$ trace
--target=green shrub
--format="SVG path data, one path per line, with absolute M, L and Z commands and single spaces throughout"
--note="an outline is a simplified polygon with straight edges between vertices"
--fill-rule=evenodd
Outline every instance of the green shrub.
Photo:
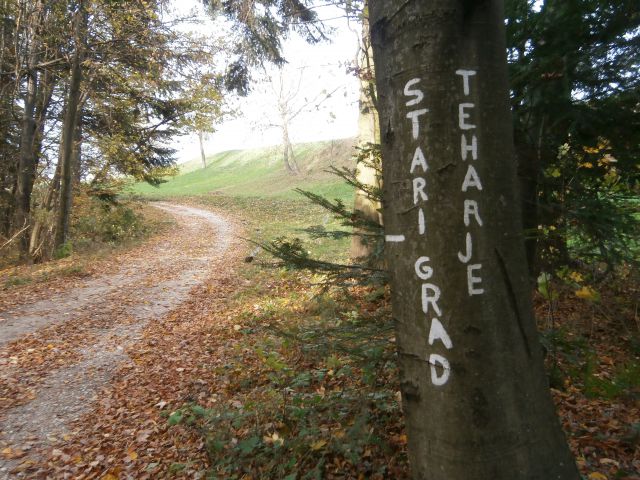
M 71 242 L 67 241 L 58 247 L 54 250 L 53 257 L 56 259 L 60 259 L 70 257 L 73 252 L 73 247 Z
M 143 220 L 142 215 L 137 213 L 128 204 L 110 202 L 86 196 L 77 206 L 72 224 L 72 237 L 78 245 L 88 245 L 94 242 L 115 244 L 144 236 L 148 233 L 148 229 Z

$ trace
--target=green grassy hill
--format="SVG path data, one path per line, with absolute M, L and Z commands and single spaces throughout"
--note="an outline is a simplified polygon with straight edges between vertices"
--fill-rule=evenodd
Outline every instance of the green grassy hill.
M 344 184 L 341 180 L 325 171 L 331 164 L 338 167 L 354 165 L 353 155 L 355 142 L 352 138 L 338 140 L 299 144 L 294 146 L 294 154 L 301 171 L 300 175 L 290 175 L 285 171 L 280 147 L 271 147 L 249 150 L 235 150 L 218 153 L 207 158 L 207 168 L 201 168 L 199 160 L 193 160 L 181 166 L 181 174 L 156 187 L 145 184 L 138 184 L 133 187 L 133 193 L 152 199 L 186 196 L 200 196 L 214 193 L 234 197 L 262 197 L 295 198 L 300 196 L 292 190 L 300 188 L 333 198 L 339 198 L 347 202 L 352 196 L 352 189 Z
M 291 175 L 286 172 L 279 147 L 221 152 L 207 158 L 207 167 L 203 169 L 198 159 L 183 165 L 181 173 L 158 187 L 153 187 L 147 184 L 135 184 L 130 193 L 151 200 L 188 198 L 190 202 L 236 214 L 248 228 L 246 234 L 251 240 L 261 243 L 268 242 L 282 236 L 302 238 L 310 252 L 323 259 L 343 262 L 347 260 L 350 239 L 346 238 L 337 240 L 311 237 L 303 230 L 312 226 L 316 229 L 337 230 L 344 229 L 340 221 L 293 190 L 299 188 L 316 193 L 330 199 L 339 199 L 347 205 L 352 205 L 354 190 L 338 177 L 325 171 L 330 166 L 343 167 L 355 167 L 354 152 L 355 139 L 339 140 L 294 145 L 294 155 L 301 171 L 300 175 Z

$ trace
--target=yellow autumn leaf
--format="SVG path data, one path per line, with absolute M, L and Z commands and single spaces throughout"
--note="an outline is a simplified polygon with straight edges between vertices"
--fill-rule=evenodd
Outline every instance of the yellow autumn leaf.
M 137 452 L 130 450 L 128 453 L 128 457 L 133 461 L 135 461 L 138 457 L 138 456 Z
M 569 274 L 569 278 L 574 281 L 578 283 L 584 280 L 584 279 L 583 275 L 578 272 L 574 271 L 573 271 Z
M 606 154 L 605 156 L 600 159 L 598 163 L 601 164 L 607 165 L 618 162 L 618 160 L 610 154 Z
M 315 442 L 311 445 L 312 450 L 316 451 L 322 449 L 327 444 L 326 440 L 325 440 L 322 439 Z
M 101 480 L 119 480 L 118 477 L 110 473 L 108 473 L 101 477 Z
M 601 473 L 597 472 L 593 472 L 588 475 L 588 479 L 591 480 L 608 480 L 608 477 Z
M 595 301 L 599 299 L 599 295 L 597 291 L 592 288 L 588 286 L 584 286 L 575 292 L 575 295 L 579 298 L 591 301 Z

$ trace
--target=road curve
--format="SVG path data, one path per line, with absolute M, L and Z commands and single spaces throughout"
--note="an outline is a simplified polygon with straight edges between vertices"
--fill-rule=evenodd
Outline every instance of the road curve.
M 19 465 L 25 451 L 36 450 L 52 439 L 63 438 L 68 424 L 85 413 L 99 390 L 108 383 L 115 368 L 128 359 L 125 352 L 139 337 L 146 324 L 176 308 L 188 298 L 190 290 L 215 273 L 216 263 L 222 259 L 232 240 L 233 226 L 223 217 L 206 210 L 158 201 L 154 206 L 168 213 L 175 219 L 176 225 L 164 239 L 132 256 L 116 271 L 85 279 L 79 285 L 34 303 L 21 305 L 0 313 L 0 372 L 0 453 L 0 480 L 22 478 Z

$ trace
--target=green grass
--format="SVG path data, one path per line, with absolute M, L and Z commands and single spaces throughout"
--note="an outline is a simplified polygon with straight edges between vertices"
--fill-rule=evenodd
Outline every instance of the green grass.
M 349 254 L 349 239 L 336 240 L 323 238 L 318 239 L 312 238 L 303 230 L 307 227 L 320 225 L 329 230 L 344 229 L 337 220 L 322 208 L 309 202 L 305 198 L 293 199 L 270 197 L 265 198 L 255 197 L 232 197 L 224 195 L 210 195 L 193 198 L 201 205 L 221 211 L 230 212 L 243 219 L 246 226 L 244 236 L 251 241 L 258 243 L 267 243 L 279 237 L 298 238 L 303 240 L 307 249 L 314 257 L 329 261 L 340 262 L 346 262 Z
M 265 243 L 282 236 L 301 238 L 311 253 L 316 257 L 331 261 L 347 261 L 349 246 L 349 239 L 336 240 L 311 238 L 302 230 L 311 226 L 321 226 L 327 230 L 335 230 L 343 228 L 327 211 L 313 204 L 296 192 L 296 188 L 311 191 L 330 199 L 338 199 L 350 206 L 353 201 L 353 189 L 337 176 L 326 172 L 330 166 L 355 168 L 353 139 L 338 140 L 294 145 L 294 154 L 301 171 L 300 175 L 292 175 L 286 172 L 279 147 L 273 147 L 243 151 L 237 150 L 219 153 L 207 158 L 207 168 L 202 168 L 199 160 L 194 160 L 182 166 L 180 174 L 157 187 L 144 184 L 135 184 L 131 189 L 131 194 L 151 200 L 188 198 L 204 206 L 231 213 L 244 220 L 246 227 L 245 236 L 256 243 Z
M 352 158 L 354 139 L 341 140 L 299 144 L 294 146 L 294 154 L 301 170 L 301 175 L 291 175 L 286 172 L 279 147 L 272 147 L 250 150 L 236 150 L 218 153 L 207 158 L 207 168 L 197 168 L 197 161 L 189 162 L 182 167 L 183 173 L 170 179 L 158 187 L 154 187 L 147 184 L 137 184 L 132 187 L 132 193 L 146 198 L 157 199 L 186 196 L 199 196 L 214 193 L 237 197 L 275 197 L 293 199 L 299 196 L 293 189 L 300 188 L 332 198 L 339 198 L 347 202 L 352 196 L 352 190 L 337 178 L 324 171 L 331 165 L 340 166 L 354 166 Z

